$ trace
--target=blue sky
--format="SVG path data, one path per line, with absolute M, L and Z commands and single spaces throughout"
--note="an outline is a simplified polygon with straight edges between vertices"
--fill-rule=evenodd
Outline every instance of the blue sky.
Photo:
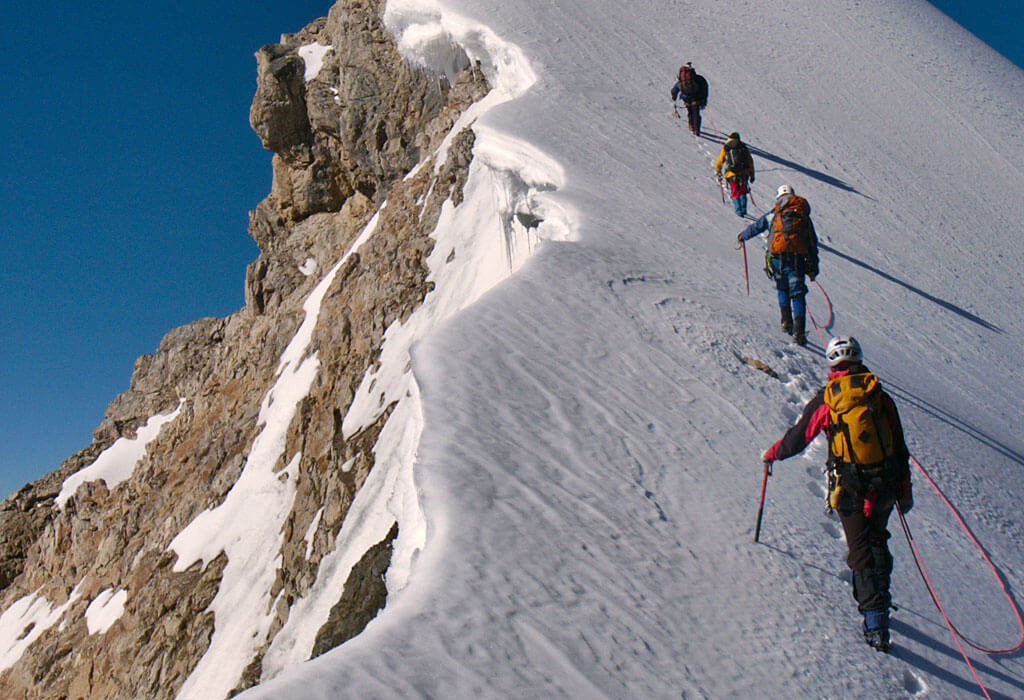
M 113 0 L 102 3 L 19 3 L 4 10 L 4 70 L 0 72 L 0 88 L 7 99 L 1 112 L 0 199 L 6 220 L 0 239 L 0 296 L 4 303 L 0 338 L 0 497 L 57 467 L 63 459 L 88 444 L 109 400 L 127 387 L 135 357 L 154 351 L 161 337 L 172 328 L 204 316 L 225 316 L 243 305 L 244 268 L 259 253 L 246 232 L 247 214 L 270 189 L 270 157 L 248 125 L 248 110 L 255 87 L 255 50 L 327 13 L 331 0 L 262 0 L 152 4 Z M 1018 35 L 1024 20 L 1023 0 L 931 0 L 940 8 L 1017 64 L 1024 67 L 1024 44 Z
M 145 3 L 110 0 L 103 2 L 12 3 L 5 7 L 0 122 L 0 197 L 5 219 L 0 241 L 0 299 L 4 300 L 0 338 L 0 497 L 57 467 L 63 459 L 88 444 L 108 402 L 127 387 L 135 357 L 154 350 L 165 331 L 204 316 L 224 316 L 242 306 L 245 268 L 259 252 L 247 233 L 247 214 L 271 188 L 270 157 L 248 125 L 248 111 L 255 88 L 255 50 L 327 13 L 331 0 L 255 0 L 220 2 Z

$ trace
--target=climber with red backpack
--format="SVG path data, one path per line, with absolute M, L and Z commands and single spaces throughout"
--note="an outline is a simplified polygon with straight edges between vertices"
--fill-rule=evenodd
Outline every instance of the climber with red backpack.
M 830 367 L 827 382 L 806 405 L 797 423 L 761 455 L 767 471 L 774 461 L 786 459 L 803 451 L 819 433 L 825 432 L 828 439 L 827 477 L 828 481 L 827 508 L 837 512 L 845 533 L 848 550 L 847 563 L 852 572 L 853 595 L 863 616 L 862 631 L 866 642 L 879 651 L 888 651 L 890 644 L 889 630 L 890 586 L 893 559 L 887 545 L 887 523 L 894 505 L 905 515 L 913 506 L 909 466 L 909 454 L 896 406 L 879 381 L 863 364 L 860 345 L 852 336 L 832 338 L 824 353 Z
M 707 106 L 709 90 L 707 80 L 693 69 L 691 61 L 679 68 L 677 81 L 671 90 L 671 97 L 675 106 L 676 101 L 680 99 L 684 102 L 687 110 L 689 128 L 696 136 L 700 136 L 701 116 L 699 111 Z M 675 114 L 678 118 L 678 109 Z
M 785 184 L 779 187 L 774 207 L 751 224 L 737 236 L 737 248 L 747 240 L 766 231 L 769 233 L 765 271 L 776 283 L 781 314 L 781 329 L 791 335 L 798 345 L 806 345 L 806 311 L 805 298 L 807 290 L 805 276 L 813 281 L 818 273 L 818 241 L 810 215 L 811 208 L 807 200 L 796 195 L 791 185 Z
M 731 132 L 714 164 L 716 177 L 721 184 L 724 170 L 724 180 L 729 183 L 730 195 L 736 214 L 744 218 L 747 213 L 747 196 L 750 192 L 749 183 L 754 183 L 755 177 L 753 160 L 747 145 L 743 143 L 738 132 Z

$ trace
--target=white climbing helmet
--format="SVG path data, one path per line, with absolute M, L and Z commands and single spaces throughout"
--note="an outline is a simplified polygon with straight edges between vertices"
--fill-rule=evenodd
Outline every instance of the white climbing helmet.
M 791 185 L 787 184 L 783 184 L 778 188 L 777 193 L 777 199 L 782 197 L 785 195 L 791 195 L 795 193 Z
M 861 348 L 857 340 L 851 336 L 839 336 L 830 340 L 825 351 L 825 356 L 830 367 L 834 367 L 843 362 L 860 362 L 862 359 L 862 353 Z

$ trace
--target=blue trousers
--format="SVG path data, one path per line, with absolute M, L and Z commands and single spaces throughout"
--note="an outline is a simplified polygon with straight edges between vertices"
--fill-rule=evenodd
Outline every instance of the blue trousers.
M 790 307 L 794 318 L 803 318 L 806 312 L 805 299 L 807 288 L 805 281 L 805 260 L 804 255 L 789 253 L 771 255 L 771 264 L 778 295 L 778 300 L 780 308 Z
M 744 216 L 747 211 L 747 194 L 741 194 L 732 199 L 735 212 L 740 216 Z

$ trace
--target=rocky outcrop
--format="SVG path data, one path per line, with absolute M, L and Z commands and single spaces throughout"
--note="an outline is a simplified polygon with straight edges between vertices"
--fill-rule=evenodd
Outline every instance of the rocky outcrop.
M 430 157 L 462 112 L 490 89 L 480 71 L 468 66 L 451 82 L 408 65 L 398 54 L 381 21 L 384 0 L 347 0 L 301 31 L 257 52 L 258 85 L 249 120 L 266 147 L 274 151 L 272 191 L 250 215 L 250 232 L 262 251 L 245 273 L 246 306 L 225 319 L 203 319 L 168 333 L 154 354 L 137 359 L 128 390 L 111 402 L 90 446 L 66 460 L 59 469 L 0 503 L 0 612 L 27 598 L 66 608 L 56 624 L 25 630 L 32 642 L 14 665 L 0 674 L 0 698 L 170 698 L 176 694 L 208 646 L 216 622 L 209 607 L 219 587 L 227 555 L 176 572 L 169 542 L 202 512 L 223 502 L 244 468 L 257 432 L 261 403 L 273 382 L 281 355 L 304 318 L 302 301 L 379 210 L 376 232 L 339 270 L 326 294 L 310 347 L 320 361 L 320 374 L 292 421 L 278 469 L 299 455 L 294 506 L 284 526 L 271 629 L 262 651 L 290 617 L 291 605 L 311 588 L 321 561 L 331 552 L 349 507 L 374 466 L 374 445 L 391 409 L 381 405 L 378 420 L 354 435 L 342 435 L 342 420 L 365 373 L 377 362 L 385 331 L 394 321 L 408 318 L 430 290 L 426 260 L 433 246 L 431 235 L 445 201 L 459 202 L 472 154 L 473 132 L 455 134 L 444 164 L 434 164 Z M 343 592 L 319 643 L 325 648 L 357 633 L 382 604 L 380 581 L 389 561 L 392 536 L 367 554 Z M 119 439 L 133 438 L 153 415 L 180 411 L 149 445 L 129 478 L 109 489 L 102 481 L 86 481 L 60 508 L 54 504 L 66 477 L 90 465 Z M 103 631 L 92 630 L 84 612 L 102 591 L 126 591 L 123 612 Z M 299 50 L 314 43 L 330 47 L 316 76 L 310 76 Z M 238 682 L 238 690 L 260 680 L 260 651 Z
M 367 625 L 385 605 L 387 597 L 387 589 L 384 582 L 384 575 L 390 563 L 393 543 L 397 535 L 397 523 L 384 539 L 372 547 L 355 566 L 344 587 L 340 600 L 332 607 L 328 619 L 318 632 L 311 656 L 316 657 L 336 647 L 355 636 Z

